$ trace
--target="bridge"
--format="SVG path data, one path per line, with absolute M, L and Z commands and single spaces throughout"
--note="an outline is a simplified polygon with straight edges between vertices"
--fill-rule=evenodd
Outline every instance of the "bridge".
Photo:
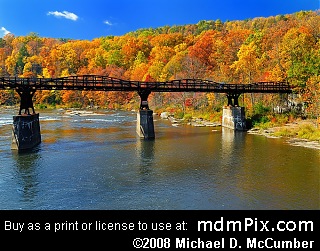
M 15 89 L 19 94 L 21 99 L 25 99 L 25 104 L 31 104 L 30 97 L 31 99 L 36 90 L 77 90 L 100 91 L 136 91 L 140 95 L 142 107 L 143 109 L 146 100 L 151 92 L 203 92 L 226 93 L 228 98 L 228 105 L 238 106 L 238 97 L 243 93 L 291 93 L 292 89 L 287 82 L 261 82 L 246 84 L 228 84 L 209 80 L 195 79 L 183 79 L 160 82 L 148 82 L 124 80 L 107 76 L 91 75 L 75 75 L 77 76 L 72 76 L 57 78 L 28 78 L 6 77 L 0 77 L 0 89 Z
M 19 115 L 22 115 L 22 110 L 24 110 L 24 114 L 31 116 L 29 109 L 32 108 L 32 114 L 35 114 L 32 98 L 34 94 L 37 90 L 75 90 L 98 91 L 136 91 L 139 95 L 141 99 L 139 113 L 137 119 L 137 131 L 139 135 L 145 138 L 154 138 L 154 130 L 153 125 L 152 110 L 149 109 L 148 98 L 151 92 L 190 92 L 225 93 L 228 100 L 227 106 L 229 109 L 224 115 L 226 122 L 222 125 L 236 129 L 238 124 L 242 129 L 246 126 L 241 122 L 245 120 L 243 107 L 239 108 L 238 97 L 244 93 L 292 93 L 292 89 L 288 82 L 260 82 L 245 84 L 231 84 L 199 79 L 183 79 L 160 82 L 154 82 L 132 81 L 115 78 L 107 76 L 93 75 L 75 75 L 73 76 L 54 78 L 30 78 L 8 77 L 0 77 L 0 90 L 8 90 L 12 89 L 16 90 L 20 97 L 20 106 Z M 22 142 L 17 135 L 25 123 L 26 118 L 19 116 L 14 116 L 14 127 L 15 143 Z M 38 116 L 34 119 L 28 120 L 30 124 L 33 120 L 35 125 L 35 130 L 39 130 L 40 135 Z

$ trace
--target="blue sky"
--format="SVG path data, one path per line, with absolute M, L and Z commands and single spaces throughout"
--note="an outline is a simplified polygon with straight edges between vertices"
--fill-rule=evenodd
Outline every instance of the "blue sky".
M 13 33 L 16 36 L 23 36 L 27 35 L 31 32 L 36 32 L 40 37 L 63 38 L 84 39 L 91 40 L 99 37 L 111 35 L 123 35 L 129 32 L 142 28 L 154 28 L 167 25 L 171 26 L 176 25 L 195 24 L 202 20 L 243 20 L 248 18 L 273 16 L 281 14 L 290 14 L 302 10 L 315 10 L 320 9 L 320 0 L 197 0 L 193 1 L 187 0 L 155 0 L 151 1 L 143 0 L 0 0 L 0 37 L 9 32 Z

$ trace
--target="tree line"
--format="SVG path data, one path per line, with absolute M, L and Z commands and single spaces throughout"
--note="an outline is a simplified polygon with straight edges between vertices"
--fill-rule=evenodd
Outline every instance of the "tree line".
M 287 81 L 294 87 L 296 100 L 303 103 L 310 116 L 319 116 L 320 103 L 319 99 L 320 89 L 320 11 L 302 11 L 297 13 L 237 21 L 201 21 L 197 24 L 140 29 L 121 36 L 109 36 L 88 40 L 60 39 L 41 37 L 34 33 L 24 36 L 9 34 L 0 39 L 0 76 L 35 77 L 53 78 L 79 74 L 97 74 L 129 80 L 144 81 L 165 81 L 184 78 L 198 78 L 230 83 L 250 83 L 262 81 Z M 66 105 L 80 107 L 91 105 L 110 108 L 133 107 L 138 103 L 139 98 L 136 93 L 72 91 L 37 91 L 34 98 L 35 104 L 50 105 Z M 224 97 L 218 94 L 176 93 L 153 93 L 149 99 L 155 107 L 174 107 L 184 110 L 188 107 L 194 109 L 211 109 L 224 102 Z M 249 110 L 259 101 L 271 105 L 281 101 L 280 95 L 243 95 L 243 102 Z M 13 90 L 0 91 L 0 104 L 5 105 L 17 104 L 19 97 Z

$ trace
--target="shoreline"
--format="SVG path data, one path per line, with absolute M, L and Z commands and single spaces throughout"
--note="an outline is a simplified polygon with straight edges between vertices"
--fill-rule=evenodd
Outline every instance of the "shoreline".
M 263 136 L 269 138 L 278 138 L 285 139 L 286 143 L 287 143 L 293 146 L 297 146 L 309 148 L 316 149 L 320 150 L 320 141 L 306 139 L 292 136 L 278 136 L 274 134 L 278 131 L 276 130 L 287 129 L 291 129 L 293 130 L 301 125 L 306 124 L 304 125 L 311 124 L 311 122 L 309 121 L 295 121 L 295 122 L 284 124 L 286 125 L 280 126 L 272 127 L 265 129 L 255 128 L 255 127 L 247 131 L 247 133 L 252 134 Z
M 247 131 L 247 133 L 251 134 L 265 137 L 269 138 L 278 139 L 278 138 L 285 139 L 285 142 L 293 146 L 297 146 L 309 148 L 316 149 L 320 150 L 320 142 L 316 141 L 311 141 L 311 140 L 294 137 L 290 137 L 276 136 L 271 133 L 270 132 L 271 127 L 269 130 L 262 130 L 254 128 Z
M 264 137 L 277 139 L 280 138 L 285 140 L 285 142 L 293 146 L 297 146 L 315 149 L 320 150 L 320 141 L 315 141 L 296 137 L 282 136 L 277 136 L 273 134 L 278 130 L 286 128 L 296 128 L 300 125 L 305 124 L 311 124 L 311 121 L 296 121 L 291 123 L 286 124 L 283 126 L 271 127 L 266 129 L 262 129 L 254 127 L 246 131 L 248 134 L 252 134 L 262 136 Z M 192 118 L 192 120 L 184 123 L 182 119 L 177 119 L 172 116 L 159 116 L 163 119 L 167 119 L 171 122 L 172 126 L 178 126 L 183 124 L 195 127 L 217 127 L 221 126 L 221 122 L 212 122 L 206 121 L 202 119 Z

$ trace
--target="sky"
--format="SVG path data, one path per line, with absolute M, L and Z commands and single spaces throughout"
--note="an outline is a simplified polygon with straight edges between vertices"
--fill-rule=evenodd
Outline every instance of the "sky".
M 316 10 L 320 9 L 320 0 L 196 0 L 194 1 L 188 0 L 81 0 L 0 0 L 0 38 L 9 32 L 17 36 L 26 36 L 32 32 L 37 34 L 41 37 L 60 38 L 66 38 L 88 40 L 105 36 L 121 36 L 131 31 L 135 31 L 142 28 L 153 28 L 178 25 L 195 24 L 202 20 L 218 20 L 224 21 L 244 20 L 249 18 L 274 16 L 284 14 L 291 14 L 303 10 Z

